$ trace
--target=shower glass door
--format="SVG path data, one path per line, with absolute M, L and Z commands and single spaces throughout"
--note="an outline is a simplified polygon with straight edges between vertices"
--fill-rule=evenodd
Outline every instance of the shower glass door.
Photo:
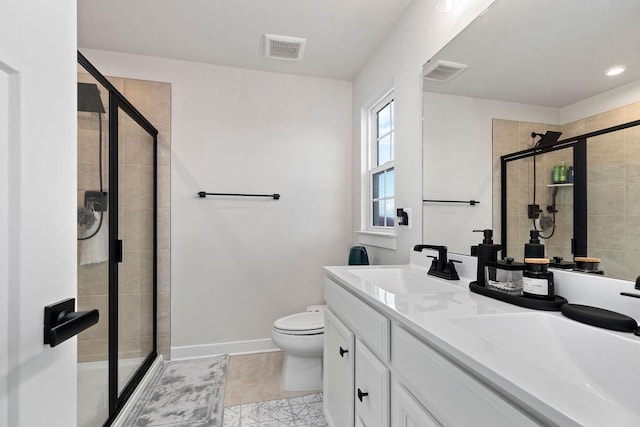
M 111 425 L 157 357 L 156 288 L 156 189 L 157 131 L 123 95 L 79 53 L 78 90 L 78 311 L 98 307 L 100 315 L 99 324 L 78 335 L 78 426 L 83 427 Z
M 155 321 L 154 317 L 155 225 L 155 168 L 154 137 L 130 116 L 120 105 L 117 112 L 118 123 L 118 239 L 121 243 L 122 261 L 118 263 L 118 358 L 118 394 L 120 395 L 149 356 L 154 353 Z
M 99 323 L 79 334 L 77 348 L 78 368 L 77 372 L 78 390 L 77 398 L 79 427 L 101 426 L 109 417 L 109 255 L 108 248 L 110 207 L 108 203 L 109 187 L 109 120 L 108 107 L 109 91 L 83 68 L 78 67 L 78 111 L 77 115 L 78 175 L 77 195 L 78 251 L 77 269 L 78 273 L 77 304 L 78 312 L 96 308 L 100 311 Z
M 502 254 L 521 262 L 524 260 L 524 244 L 530 241 L 530 230 L 538 230 L 541 243 L 545 245 L 546 258 L 558 256 L 570 261 L 573 257 L 572 242 L 574 235 L 574 194 L 573 183 L 554 183 L 553 178 L 554 167 L 562 164 L 573 165 L 573 146 L 563 148 L 506 161 L 505 180 L 506 185 L 502 190 L 506 197 L 506 203 L 503 207 L 502 219 L 506 234 L 501 236 L 501 242 L 506 245 L 506 251 Z

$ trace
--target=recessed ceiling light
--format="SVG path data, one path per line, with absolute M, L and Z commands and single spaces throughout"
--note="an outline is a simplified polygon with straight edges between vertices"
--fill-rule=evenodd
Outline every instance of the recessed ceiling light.
M 617 76 L 617 75 L 621 74 L 626 71 L 626 66 L 622 65 L 619 65 L 608 68 L 605 72 L 605 75 L 609 77 Z
M 460 0 L 436 0 L 436 9 L 440 12 L 448 12 L 453 10 L 458 4 Z

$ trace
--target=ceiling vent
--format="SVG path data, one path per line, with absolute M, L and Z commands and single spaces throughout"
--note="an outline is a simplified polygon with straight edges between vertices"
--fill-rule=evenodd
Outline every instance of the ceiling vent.
M 424 68 L 424 79 L 442 82 L 448 82 L 468 68 L 468 65 L 452 62 L 450 61 L 438 60 L 433 63 L 427 63 Z
M 301 60 L 303 56 L 305 47 L 306 39 L 287 36 L 274 35 L 270 34 L 265 34 L 265 57 L 282 60 L 297 61 Z

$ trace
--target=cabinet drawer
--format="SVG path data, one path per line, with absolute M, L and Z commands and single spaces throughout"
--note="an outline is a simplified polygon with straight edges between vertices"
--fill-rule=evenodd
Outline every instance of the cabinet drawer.
M 355 405 L 356 420 L 360 422 L 367 427 L 389 427 L 389 408 L 390 404 L 389 393 L 389 369 L 383 364 L 377 358 L 360 340 L 356 339 L 355 387 L 355 391 L 354 395 Z
M 358 338 L 364 342 L 379 357 L 384 361 L 389 361 L 389 344 L 390 322 L 388 319 L 328 278 L 325 278 L 325 299 L 327 304 L 336 315 L 347 324 Z
M 399 380 L 436 419 L 442 426 L 468 426 L 489 425 L 493 427 L 532 426 L 539 425 L 518 408 L 512 405 L 495 392 L 466 373 L 426 344 L 398 326 L 394 325 L 392 335 L 393 369 L 400 376 Z

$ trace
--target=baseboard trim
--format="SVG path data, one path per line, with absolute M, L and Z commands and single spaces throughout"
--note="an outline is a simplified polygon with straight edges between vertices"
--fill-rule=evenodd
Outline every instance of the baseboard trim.
M 189 346 L 171 347 L 171 360 L 182 359 L 196 358 L 222 354 L 228 354 L 233 355 L 277 351 L 280 349 L 268 338 L 266 339 L 228 342 L 211 344 Z
M 111 425 L 113 427 L 122 427 L 126 419 L 137 402 L 141 395 L 156 372 L 161 366 L 163 359 L 162 355 L 158 355 L 149 369 L 125 405 Z

